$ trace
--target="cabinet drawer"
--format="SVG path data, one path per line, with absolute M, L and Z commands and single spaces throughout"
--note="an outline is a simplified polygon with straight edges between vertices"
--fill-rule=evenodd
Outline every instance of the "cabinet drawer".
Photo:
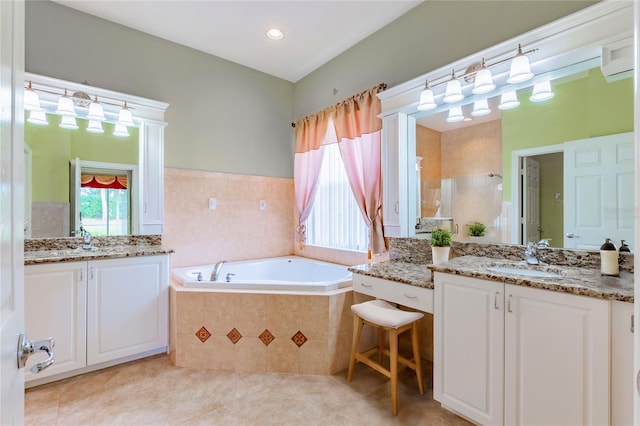
M 395 303 L 429 313 L 433 313 L 433 290 L 392 281 L 353 273 L 353 287 L 354 291 L 365 294 L 394 303 Z

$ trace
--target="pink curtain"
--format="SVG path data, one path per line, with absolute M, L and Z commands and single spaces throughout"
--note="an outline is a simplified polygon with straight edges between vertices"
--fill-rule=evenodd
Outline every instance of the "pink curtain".
M 382 208 L 381 163 L 381 139 L 382 121 L 377 117 L 381 112 L 381 103 L 376 93 L 385 89 L 382 85 L 355 96 L 336 107 L 335 124 L 340 151 L 346 170 L 350 185 L 360 210 L 369 229 L 369 254 L 387 252 L 387 247 L 384 237 L 381 212 Z
M 334 126 L 329 126 L 330 116 L 329 111 L 324 110 L 319 113 L 300 120 L 296 123 L 296 140 L 294 160 L 294 187 L 298 216 L 298 224 L 296 230 L 296 239 L 302 249 L 306 239 L 306 232 L 305 223 L 311 212 L 316 193 L 318 180 L 324 152 L 322 146 L 336 141 Z
M 386 252 L 387 248 L 383 232 L 381 212 L 382 197 L 381 178 L 381 138 L 382 120 L 378 118 L 381 111 L 381 103 L 376 94 L 387 87 L 379 85 L 318 113 L 300 120 L 296 124 L 296 142 L 294 164 L 294 184 L 296 200 L 299 216 L 296 238 L 302 248 L 305 241 L 305 222 L 310 214 L 315 196 L 323 155 L 322 145 L 338 142 L 350 185 L 366 224 L 369 228 L 369 254 Z

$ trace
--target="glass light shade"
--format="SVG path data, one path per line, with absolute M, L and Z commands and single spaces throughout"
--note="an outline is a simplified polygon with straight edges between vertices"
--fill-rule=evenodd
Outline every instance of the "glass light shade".
M 134 126 L 134 125 L 131 112 L 126 106 L 119 110 L 119 112 L 117 124 L 120 124 L 126 126 Z
M 482 68 L 476 73 L 475 78 L 475 82 L 473 90 L 472 88 L 472 93 L 477 94 L 485 94 L 490 92 L 494 90 L 496 86 L 493 82 L 491 71 L 487 68 Z
M 419 103 L 417 107 L 418 110 L 430 110 L 436 108 L 437 104 L 435 102 L 433 92 L 430 88 L 425 88 L 421 93 Z
M 95 120 L 89 120 L 88 126 L 87 127 L 87 131 L 93 133 L 103 133 L 104 131 L 101 121 Z
M 461 85 L 459 80 L 452 76 L 452 79 L 447 83 L 446 88 L 445 95 L 443 101 L 447 103 L 453 103 L 458 102 L 465 98 L 462 92 Z
M 534 75 L 531 71 L 528 57 L 524 55 L 520 54 L 513 58 L 511 62 L 509 77 L 506 82 L 511 84 L 523 82 L 531 79 Z
M 58 99 L 57 109 L 56 110 L 56 114 L 64 116 L 71 116 L 75 117 L 76 113 L 72 99 L 66 95 L 64 95 Z
M 500 103 L 498 107 L 499 109 L 504 110 L 511 109 L 517 107 L 520 103 L 518 99 L 515 91 L 509 91 L 501 95 Z
M 447 122 L 454 123 L 458 122 L 463 121 L 465 117 L 462 113 L 462 111 L 461 107 L 454 107 L 449 110 L 449 114 L 446 120 Z
M 72 116 L 62 116 L 61 119 L 60 125 L 59 125 L 61 128 L 73 130 L 78 129 L 77 123 L 76 122 L 76 118 Z
M 473 116 L 481 116 L 488 115 L 491 111 L 491 109 L 489 108 L 487 99 L 481 99 L 476 101 L 475 100 L 473 110 L 471 114 Z
M 42 108 L 40 106 L 40 102 L 38 94 L 34 90 L 30 89 L 25 89 L 24 94 L 23 103 L 24 101 L 24 109 L 31 111 L 42 111 Z
M 128 137 L 129 133 L 126 125 L 120 123 L 116 123 L 113 135 L 119 137 Z
M 107 119 L 106 118 L 103 111 L 102 105 L 95 100 L 89 106 L 89 111 L 87 117 L 89 120 L 98 121 L 104 121 Z
M 550 99 L 554 97 L 554 93 L 551 89 L 551 86 L 549 80 L 544 82 L 538 83 L 534 85 L 532 94 L 530 100 L 534 102 L 542 102 Z
M 31 110 L 28 117 L 27 121 L 32 124 L 37 125 L 48 125 L 46 114 L 44 110 Z

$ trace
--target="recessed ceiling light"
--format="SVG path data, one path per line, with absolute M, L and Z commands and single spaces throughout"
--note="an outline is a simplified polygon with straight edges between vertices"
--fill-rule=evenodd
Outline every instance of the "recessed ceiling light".
M 276 28 L 272 28 L 266 31 L 266 36 L 270 39 L 275 40 L 279 40 L 283 39 L 284 35 L 284 34 L 280 29 Z

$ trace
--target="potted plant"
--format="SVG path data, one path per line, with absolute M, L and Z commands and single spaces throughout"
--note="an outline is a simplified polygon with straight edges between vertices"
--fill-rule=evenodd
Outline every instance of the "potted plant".
M 482 240 L 485 235 L 486 231 L 486 225 L 477 221 L 472 223 L 467 226 L 467 234 L 471 240 Z
M 450 248 L 452 240 L 452 235 L 449 230 L 435 227 L 431 233 L 431 238 L 430 242 L 432 249 L 432 258 L 433 264 L 439 264 L 447 262 L 449 258 Z

